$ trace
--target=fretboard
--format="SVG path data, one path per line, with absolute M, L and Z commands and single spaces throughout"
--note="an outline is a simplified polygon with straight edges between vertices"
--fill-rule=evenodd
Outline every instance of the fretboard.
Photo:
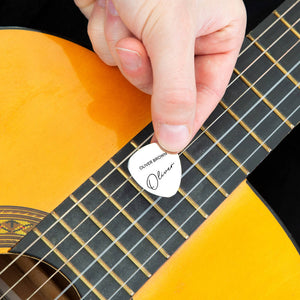
M 177 194 L 170 198 L 157 197 L 145 191 L 130 177 L 127 165 L 129 157 L 140 147 L 149 143 L 153 130 L 151 124 L 135 137 L 123 148 L 65 200 L 34 229 L 14 247 L 13 252 L 29 254 L 42 259 L 59 269 L 72 281 L 84 299 L 129 299 L 147 280 L 214 211 L 226 198 L 289 132 L 296 126 L 300 119 L 300 60 L 300 21 L 300 1 L 288 0 L 245 38 L 240 55 L 228 88 L 221 102 L 197 134 L 192 142 L 180 155 L 183 173 L 181 185 Z

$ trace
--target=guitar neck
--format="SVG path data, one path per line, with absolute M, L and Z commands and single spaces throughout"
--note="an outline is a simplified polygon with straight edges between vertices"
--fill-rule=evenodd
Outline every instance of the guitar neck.
M 299 39 L 300 25 L 299 18 L 300 8 L 299 1 L 286 1 L 261 24 L 245 38 L 242 49 L 227 90 L 221 102 L 197 134 L 192 142 L 180 155 L 183 173 L 181 185 L 177 194 L 170 198 L 162 198 L 154 196 L 142 190 L 130 176 L 127 166 L 129 158 L 136 149 L 149 142 L 153 131 L 151 123 L 86 181 L 13 248 L 11 252 L 19 253 L 24 252 L 42 259 L 57 267 L 72 281 L 82 295 L 88 294 L 92 298 L 128 299 L 178 248 L 205 220 L 268 154 L 293 128 L 300 120 L 299 102 L 300 96 L 299 85 L 300 73 L 299 60 L 300 50 Z

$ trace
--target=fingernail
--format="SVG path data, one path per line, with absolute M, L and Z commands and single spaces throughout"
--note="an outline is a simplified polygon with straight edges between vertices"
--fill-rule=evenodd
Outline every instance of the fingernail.
M 141 65 L 141 63 L 142 63 L 140 54 L 136 51 L 124 48 L 116 47 L 116 50 L 119 56 L 121 65 L 124 70 L 128 70 L 133 71 L 137 70 Z
M 97 0 L 97 3 L 100 7 L 105 8 L 106 4 L 106 0 Z
M 118 13 L 112 1 L 113 0 L 108 0 L 107 3 L 107 8 L 110 15 L 114 16 L 118 16 Z
M 178 152 L 182 150 L 187 144 L 189 142 L 190 136 L 190 132 L 187 126 L 185 125 L 178 125 L 160 124 L 158 127 L 158 135 L 157 137 L 160 145 L 166 150 L 172 152 Z

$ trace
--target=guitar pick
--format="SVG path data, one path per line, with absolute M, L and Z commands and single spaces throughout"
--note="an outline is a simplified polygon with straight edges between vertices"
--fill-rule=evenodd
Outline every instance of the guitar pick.
M 130 157 L 128 164 L 128 168 L 131 175 L 139 185 L 147 191 L 158 196 L 167 197 L 173 196 L 177 191 L 180 185 L 182 172 L 180 160 L 178 154 L 170 154 L 163 151 L 156 143 L 152 143 L 143 147 Z

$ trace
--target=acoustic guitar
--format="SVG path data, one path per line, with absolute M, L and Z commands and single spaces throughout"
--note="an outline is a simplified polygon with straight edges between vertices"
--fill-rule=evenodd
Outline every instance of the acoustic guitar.
M 126 82 L 116 69 L 105 66 L 91 51 L 63 39 L 38 32 L 16 28 L 0 30 L 1 73 L 0 128 L 0 299 L 259 299 L 300 299 L 300 257 L 296 246 L 270 209 L 247 181 L 248 175 L 300 121 L 300 21 L 300 0 L 287 0 L 245 38 L 239 57 L 227 90 L 222 100 L 187 148 L 179 154 L 182 167 L 182 180 L 178 192 L 171 198 L 158 197 L 142 189 L 130 175 L 127 166 L 128 160 L 137 150 L 150 141 L 153 131 L 150 121 L 150 99 Z

